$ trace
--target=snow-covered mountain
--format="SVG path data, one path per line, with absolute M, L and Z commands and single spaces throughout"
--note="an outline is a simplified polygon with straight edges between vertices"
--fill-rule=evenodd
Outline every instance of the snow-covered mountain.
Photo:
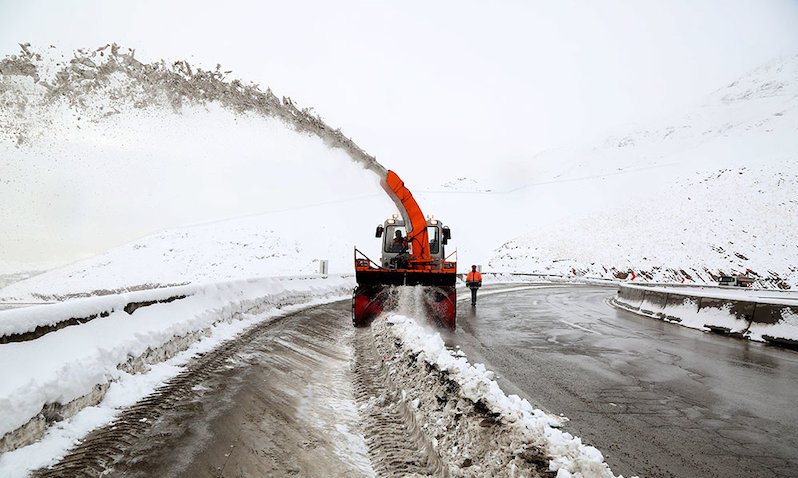
M 316 272 L 319 259 L 330 260 L 330 272 L 350 272 L 353 245 L 377 255 L 374 227 L 395 210 L 376 182 L 377 161 L 318 117 L 258 87 L 227 79 L 226 72 L 197 70 L 182 61 L 172 65 L 139 63 L 132 52 L 113 46 L 78 53 L 68 61 L 54 52 L 36 53 L 26 46 L 21 55 L 0 61 L 0 165 L 18 174 L 0 177 L 0 218 L 4 224 L 30 224 L 24 235 L 12 227 L 0 230 L 2 260 L 32 261 L 16 255 L 31 240 L 55 250 L 73 247 L 75 259 L 83 255 L 75 244 L 91 243 L 96 236 L 120 245 L 101 254 L 0 289 L 0 298 L 49 298 L 180 283 Z M 451 226 L 461 265 L 483 264 L 485 270 L 624 278 L 630 273 L 656 280 L 711 282 L 713 274 L 752 270 L 763 286 L 798 287 L 798 249 L 794 233 L 798 219 L 798 56 L 769 64 L 719 90 L 686 115 L 614 135 L 597 145 L 575 146 L 545 152 L 497 171 L 502 187 L 484 179 L 458 176 L 456 158 L 449 158 L 455 179 L 432 191 L 413 187 L 420 178 L 403 177 L 425 210 Z M 386 165 L 402 174 L 402 165 Z M 142 237 L 130 243 L 131 231 Z
M 798 119 L 798 56 L 778 60 L 758 69 L 710 95 L 706 102 L 685 116 L 611 137 L 595 147 L 552 152 L 536 158 L 534 167 L 540 171 L 537 182 L 550 184 L 563 197 L 574 196 L 586 205 L 570 208 L 574 216 L 564 215 L 557 223 L 534 229 L 500 246 L 489 263 L 492 269 L 618 277 L 633 272 L 648 279 L 671 281 L 710 281 L 720 273 L 743 273 L 749 270 L 765 286 L 789 287 L 798 285 Z
M 61 300 L 73 296 L 101 295 L 150 288 L 273 275 L 290 275 L 319 272 L 318 260 L 305 260 L 300 244 L 287 240 L 275 231 L 263 229 L 263 222 L 242 219 L 224 222 L 224 227 L 213 224 L 164 231 L 109 250 L 99 255 L 7 287 L 2 294 L 11 297 L 29 297 L 39 300 Z M 53 288 L 53 284 L 59 284 L 60 288 Z

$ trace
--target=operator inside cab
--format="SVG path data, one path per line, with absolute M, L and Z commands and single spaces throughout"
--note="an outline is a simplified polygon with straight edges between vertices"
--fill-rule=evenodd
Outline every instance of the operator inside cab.
M 466 279 L 466 285 L 471 291 L 472 302 L 471 305 L 474 306 L 476 305 L 477 297 L 477 290 L 481 287 L 482 279 L 481 273 L 477 269 L 477 265 L 472 265 L 472 270 L 467 274 Z
M 407 252 L 408 248 L 408 243 L 405 237 L 403 237 L 402 231 L 397 229 L 395 232 L 395 236 L 392 243 L 390 252 Z

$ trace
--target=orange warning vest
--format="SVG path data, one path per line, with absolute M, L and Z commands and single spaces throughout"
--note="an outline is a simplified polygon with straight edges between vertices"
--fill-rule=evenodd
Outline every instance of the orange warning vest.
M 466 278 L 466 282 L 480 282 L 482 281 L 482 277 L 480 272 L 476 271 L 472 271 L 468 273 Z

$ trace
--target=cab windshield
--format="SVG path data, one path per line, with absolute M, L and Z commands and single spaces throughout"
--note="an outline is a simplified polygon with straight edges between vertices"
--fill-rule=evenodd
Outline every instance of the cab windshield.
M 407 234 L 404 226 L 391 225 L 386 228 L 384 244 L 384 248 L 385 252 L 394 253 L 398 253 L 407 252 L 409 247 L 407 240 Z

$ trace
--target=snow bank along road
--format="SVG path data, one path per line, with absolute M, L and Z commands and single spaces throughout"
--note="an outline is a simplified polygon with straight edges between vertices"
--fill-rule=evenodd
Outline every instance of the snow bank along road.
M 483 295 L 476 310 L 460 305 L 457 332 L 446 341 L 460 345 L 472 362 L 483 362 L 498 375 L 503 390 L 529 398 L 533 405 L 566 415 L 571 421 L 563 427 L 603 451 L 613 471 L 627 476 L 633 472 L 646 477 L 721 477 L 798 476 L 798 407 L 794 406 L 798 390 L 798 353 L 754 342 L 734 340 L 681 327 L 613 308 L 607 303 L 615 295 L 615 288 L 559 286 L 516 291 L 512 293 Z
M 751 290 L 743 288 L 658 286 L 622 284 L 612 304 L 624 309 L 647 316 L 678 323 L 684 326 L 759 341 L 763 341 L 798 349 L 798 295 L 795 291 L 773 290 Z

